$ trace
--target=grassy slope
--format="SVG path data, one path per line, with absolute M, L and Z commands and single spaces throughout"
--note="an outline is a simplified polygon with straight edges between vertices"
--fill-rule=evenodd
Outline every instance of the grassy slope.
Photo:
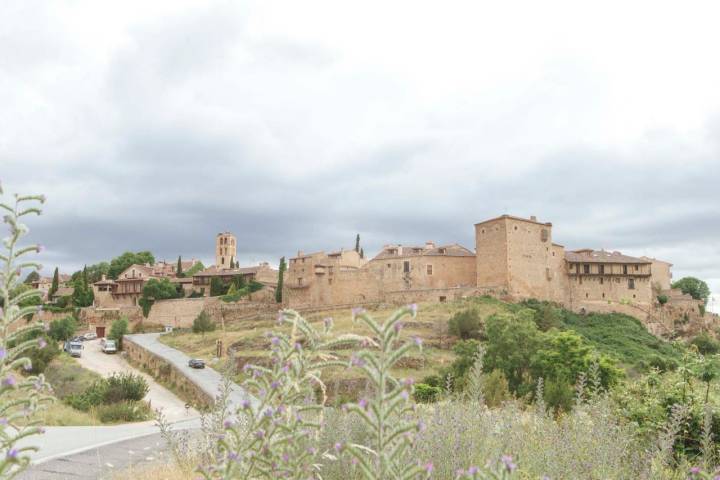
M 637 369 L 640 363 L 656 355 L 666 359 L 679 359 L 680 353 L 677 347 L 652 335 L 637 319 L 621 314 L 595 314 L 581 316 L 562 309 L 562 328 L 572 330 L 581 335 L 599 351 L 615 357 L 629 372 Z M 476 297 L 452 302 L 419 304 L 417 320 L 407 324 L 402 333 L 408 338 L 417 336 L 423 339 L 425 344 L 422 355 L 425 363 L 415 368 L 398 368 L 393 373 L 399 377 L 410 377 L 418 379 L 437 372 L 439 368 L 449 365 L 455 358 L 451 348 L 454 340 L 447 337 L 447 321 L 455 312 L 468 308 L 475 308 L 483 319 L 495 313 L 518 311 L 522 306 L 503 302 L 489 297 Z M 178 331 L 161 337 L 161 341 L 194 357 L 210 360 L 215 356 L 216 341 L 222 338 L 225 348 L 238 341 L 237 355 L 251 359 L 268 356 L 267 342 L 264 337 L 267 332 L 276 328 L 275 317 L 264 316 L 257 319 L 228 324 L 223 334 L 221 324 L 216 331 L 200 335 L 185 331 Z M 319 325 L 328 316 L 334 319 L 334 333 L 369 334 L 362 326 L 352 322 L 350 310 L 331 310 L 307 315 L 308 320 Z M 394 312 L 394 307 L 377 309 L 371 312 L 376 319 L 382 319 Z M 338 369 L 329 372 L 329 380 L 348 378 L 348 370 Z M 336 353 L 342 358 L 347 358 L 351 351 L 341 350 Z

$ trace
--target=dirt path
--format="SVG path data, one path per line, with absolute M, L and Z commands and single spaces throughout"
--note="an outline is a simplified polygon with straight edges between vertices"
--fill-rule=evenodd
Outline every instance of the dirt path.
M 186 403 L 170 391 L 158 383 L 149 375 L 142 372 L 128 364 L 120 354 L 106 354 L 101 351 L 100 339 L 84 342 L 84 349 L 81 358 L 77 360 L 86 368 L 107 377 L 116 372 L 128 372 L 141 375 L 148 382 L 149 391 L 145 399 L 149 402 L 153 409 L 161 409 L 169 421 L 184 420 L 198 416 L 198 412 L 191 408 L 186 408 Z

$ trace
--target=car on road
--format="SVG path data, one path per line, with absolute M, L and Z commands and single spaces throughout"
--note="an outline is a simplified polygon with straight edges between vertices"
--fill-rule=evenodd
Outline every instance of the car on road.
M 85 334 L 84 335 L 85 340 L 93 340 L 97 338 L 97 334 L 94 332 L 89 332 Z
M 117 352 L 117 348 L 116 344 L 114 340 L 108 340 L 102 339 L 104 340 L 101 347 L 102 352 L 107 353 L 105 354 L 115 353 Z
M 188 363 L 189 367 L 197 369 L 203 369 L 205 368 L 205 364 L 204 360 L 200 359 L 190 359 Z
M 83 338 L 85 337 L 81 335 L 80 336 L 76 336 L 71 339 L 72 342 L 83 342 L 87 339 Z
M 82 343 L 76 341 L 70 340 L 65 342 L 63 350 L 67 353 L 74 357 L 78 357 L 78 358 L 82 356 L 82 351 L 84 347 Z

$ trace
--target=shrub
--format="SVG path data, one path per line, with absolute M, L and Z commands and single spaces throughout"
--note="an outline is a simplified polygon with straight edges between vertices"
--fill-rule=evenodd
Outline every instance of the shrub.
M 77 328 L 77 323 L 74 317 L 70 316 L 67 316 L 61 319 L 57 319 L 52 321 L 49 326 L 48 335 L 56 341 L 65 341 L 71 338 L 74 334 Z
M 117 341 L 118 350 L 122 350 L 122 344 L 123 336 L 128 333 L 128 320 L 125 318 L 121 318 L 114 321 L 112 324 L 110 332 L 107 338 L 113 340 Z
M 152 417 L 152 413 L 151 409 L 145 402 L 131 401 L 124 401 L 116 403 L 99 405 L 94 409 L 96 415 L 100 421 L 104 423 L 127 422 L 141 421 L 146 420 Z
M 573 385 L 562 379 L 550 379 L 544 382 L 544 399 L 546 404 L 557 411 L 563 411 L 567 412 L 571 410 L 575 399 L 575 391 Z
M 665 305 L 669 300 L 668 296 L 664 294 L 661 294 L 657 296 L 657 300 L 660 305 Z
M 193 322 L 192 329 L 193 333 L 202 333 L 214 331 L 216 327 L 215 323 L 207 312 L 203 310 L 195 319 Z
M 510 399 L 511 397 L 507 380 L 501 370 L 495 369 L 489 374 L 484 376 L 482 383 L 482 391 L 485 402 L 488 407 L 495 407 L 499 406 L 504 402 Z
M 201 293 L 194 290 L 188 295 L 187 299 L 188 298 L 200 298 L 205 296 Z
M 689 344 L 693 345 L 697 348 L 698 352 L 704 355 L 711 355 L 716 354 L 720 352 L 720 342 L 711 337 L 708 333 L 704 332 L 698 335 L 691 340 Z
M 44 372 L 51 361 L 60 354 L 60 350 L 54 340 L 43 335 L 38 337 L 37 336 L 38 346 L 33 348 L 27 353 L 32 363 L 32 367 L 29 373 L 37 375 Z
M 442 389 L 437 386 L 432 386 L 427 384 L 421 383 L 416 384 L 414 389 L 413 396 L 416 402 L 423 403 L 429 403 L 437 401 L 442 393 Z
M 227 292 L 227 287 L 223 283 L 218 277 L 212 277 L 210 284 L 210 297 L 225 295 Z
M 139 401 L 143 399 L 149 390 L 148 384 L 142 376 L 131 373 L 115 373 L 105 380 L 104 402 L 109 403 L 114 403 L 127 400 L 134 401 Z
M 474 309 L 467 309 L 456 313 L 452 316 L 448 322 L 448 330 L 450 334 L 458 336 L 462 339 L 479 338 L 481 326 L 479 313 Z

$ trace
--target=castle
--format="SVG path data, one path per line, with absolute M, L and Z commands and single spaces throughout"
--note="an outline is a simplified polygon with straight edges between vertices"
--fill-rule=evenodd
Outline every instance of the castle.
M 424 301 L 442 302 L 471 295 L 488 294 L 514 300 L 533 298 L 556 302 L 574 311 L 621 312 L 646 320 L 656 305 L 658 295 L 663 292 L 678 305 L 685 301 L 688 309 L 698 308 L 697 302 L 671 289 L 671 263 L 647 257 L 631 257 L 618 252 L 587 249 L 569 251 L 552 240 L 552 224 L 539 222 L 535 217 L 525 218 L 503 215 L 475 224 L 475 252 L 457 244 L 435 245 L 432 241 L 420 246 L 387 245 L 373 258 L 366 260 L 355 250 L 306 254 L 301 252 L 289 261 L 289 267 L 284 280 L 283 300 L 290 308 L 305 308 L 376 303 L 398 303 Z

